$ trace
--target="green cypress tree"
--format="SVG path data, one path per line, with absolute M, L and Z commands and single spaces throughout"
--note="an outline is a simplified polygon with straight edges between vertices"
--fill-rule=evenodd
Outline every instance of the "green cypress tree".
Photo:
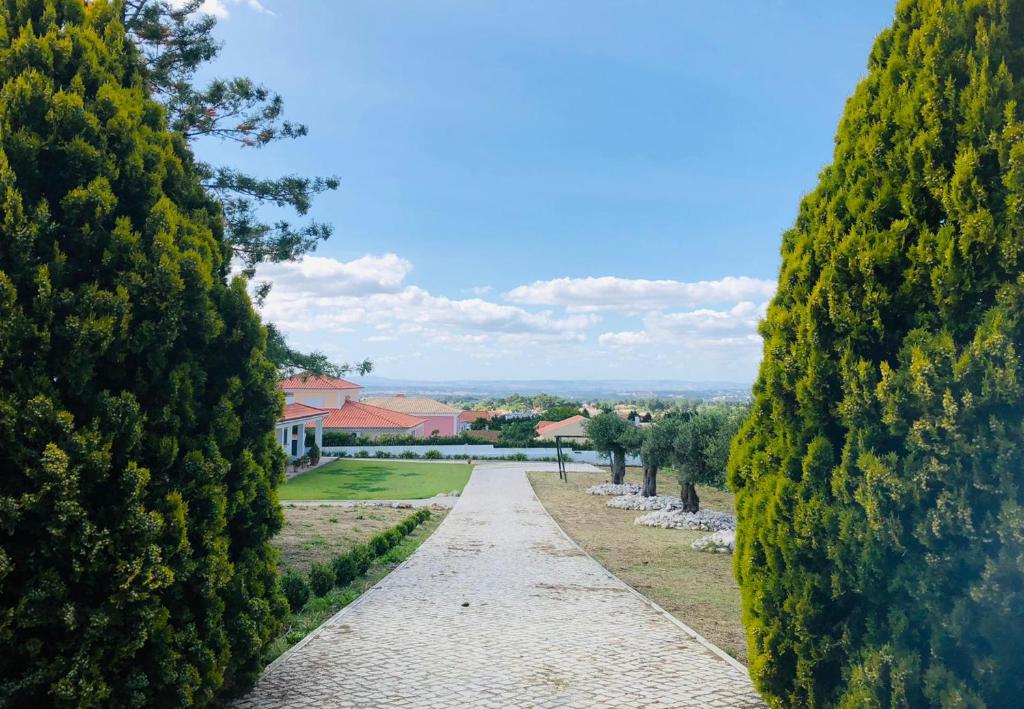
M 1024 373 L 1021 358 L 1024 335 L 1024 3 L 1020 0 L 902 0 L 891 28 L 879 35 L 869 59 L 869 73 L 850 98 L 838 131 L 833 163 L 822 172 L 818 187 L 803 200 L 795 225 L 783 238 L 780 283 L 762 328 L 765 345 L 752 414 L 733 443 L 729 471 L 740 517 L 735 568 L 742 590 L 753 680 L 771 702 L 786 706 L 1014 706 L 1024 694 Z
M 169 706 L 209 704 L 221 690 L 244 688 L 257 676 L 261 650 L 278 630 L 286 605 L 278 589 L 269 538 L 282 524 L 275 490 L 284 468 L 271 432 L 281 405 L 274 369 L 265 359 L 266 336 L 240 281 L 228 281 L 230 250 L 224 242 L 221 209 L 204 193 L 184 142 L 168 132 L 163 109 L 148 97 L 114 2 L 71 0 L 0 0 L 0 567 L 0 705 Z

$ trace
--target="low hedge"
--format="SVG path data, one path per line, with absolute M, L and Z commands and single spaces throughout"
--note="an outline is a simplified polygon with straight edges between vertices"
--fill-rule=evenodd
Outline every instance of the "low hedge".
M 365 544 L 356 545 L 346 553 L 334 557 L 329 564 L 313 563 L 307 577 L 291 569 L 281 576 L 281 588 L 293 612 L 301 611 L 311 594 L 321 598 L 336 586 L 344 586 L 365 574 L 376 559 L 383 556 L 400 544 L 402 540 L 418 526 L 432 517 L 428 508 L 420 508 L 397 525 L 374 536 Z

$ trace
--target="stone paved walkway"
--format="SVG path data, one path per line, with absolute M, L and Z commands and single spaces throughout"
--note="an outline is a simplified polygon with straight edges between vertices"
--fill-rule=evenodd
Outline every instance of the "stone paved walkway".
M 514 463 L 478 465 L 454 511 L 405 564 L 270 667 L 254 691 L 235 705 L 239 707 L 646 707 L 762 707 L 743 668 L 702 642 L 608 573 L 563 535 L 535 497 L 524 472 L 546 466 Z

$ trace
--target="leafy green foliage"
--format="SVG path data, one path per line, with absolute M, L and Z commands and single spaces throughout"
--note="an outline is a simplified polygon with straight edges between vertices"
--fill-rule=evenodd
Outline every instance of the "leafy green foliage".
M 309 585 L 312 592 L 316 597 L 321 597 L 327 594 L 335 585 L 335 573 L 331 566 L 323 563 L 315 563 L 310 567 L 309 576 Z
M 235 142 L 244 147 L 258 148 L 280 140 L 300 138 L 308 134 L 307 126 L 283 120 L 283 98 L 248 78 L 215 79 L 200 87 L 196 74 L 219 54 L 220 46 L 211 35 L 217 19 L 199 11 L 203 0 L 172 2 L 165 0 L 125 0 L 122 7 L 122 19 L 130 37 L 139 46 L 146 80 L 156 98 L 166 106 L 171 128 L 189 141 L 206 136 Z M 273 179 L 257 178 L 229 167 L 196 163 L 205 187 L 219 197 L 224 207 L 227 239 L 234 255 L 251 271 L 259 262 L 291 260 L 311 251 L 333 233 L 330 225 L 314 222 L 298 227 L 283 219 L 270 223 L 258 216 L 261 205 L 290 208 L 301 216 L 306 216 L 316 195 L 340 186 L 337 177 L 312 178 L 290 175 Z
M 733 445 L 728 480 L 737 493 L 738 529 L 735 568 L 742 590 L 753 680 L 769 700 L 780 706 L 1013 706 L 1024 696 L 1020 659 L 1024 641 L 1024 405 L 1024 370 L 1021 359 L 1024 323 L 1024 4 L 1017 0 L 903 0 L 891 28 L 880 34 L 869 59 L 869 73 L 849 101 L 837 135 L 834 160 L 801 205 L 795 226 L 784 236 L 779 288 L 762 327 L 765 347 L 752 413 Z
M 540 419 L 547 421 L 560 421 L 580 415 L 580 409 L 578 405 L 571 403 L 561 403 L 547 409 L 541 414 Z
M 672 452 L 672 463 L 677 474 L 681 490 L 680 494 L 685 512 L 698 512 L 700 503 L 695 486 L 699 484 L 720 487 L 725 487 L 725 476 L 729 453 L 730 442 L 742 423 L 745 407 L 708 406 L 698 409 L 680 418 Z
M 290 570 L 281 576 L 280 583 L 281 589 L 285 597 L 292 612 L 298 612 L 306 603 L 310 596 L 310 589 L 306 579 L 305 575 L 293 570 Z
M 636 427 L 612 412 L 603 412 L 591 418 L 584 423 L 584 430 L 589 440 L 596 450 L 609 456 L 611 464 L 611 483 L 616 484 L 623 484 L 625 477 L 625 461 L 626 449 L 629 442 L 626 437 L 634 434 Z
M 141 706 L 210 704 L 222 686 L 243 689 L 256 678 L 263 648 L 277 633 L 286 610 L 268 540 L 283 523 L 275 490 L 282 477 L 283 455 L 271 432 L 281 405 L 274 368 L 264 356 L 265 336 L 241 280 L 227 281 L 231 251 L 224 238 L 220 207 L 205 194 L 186 144 L 167 130 L 162 108 L 146 96 L 138 62 L 112 4 L 26 0 L 0 4 L 0 461 L 0 701 L 8 705 Z

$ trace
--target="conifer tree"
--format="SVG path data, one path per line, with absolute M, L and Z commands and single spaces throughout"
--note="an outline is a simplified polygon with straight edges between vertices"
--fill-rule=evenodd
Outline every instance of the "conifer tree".
M 266 337 L 240 279 L 228 283 L 230 248 L 224 238 L 221 210 L 202 188 L 185 142 L 168 131 L 164 109 L 149 98 L 115 2 L 71 0 L 0 0 L 0 585 L 0 706 L 173 706 L 210 704 L 221 690 L 245 688 L 259 672 L 261 651 L 278 630 L 286 605 L 279 592 L 269 538 L 282 524 L 275 488 L 282 475 L 282 454 L 271 433 L 281 405 L 274 368 L 265 357 Z
M 782 706 L 1014 706 L 1024 694 L 1024 376 L 1024 4 L 1021 0 L 901 0 L 892 26 L 879 36 L 870 55 L 868 74 L 850 98 L 838 130 L 833 161 L 801 205 L 795 226 L 783 237 L 780 285 L 762 326 L 765 348 L 752 413 L 732 446 L 729 476 L 737 495 L 738 526 L 735 570 L 741 586 L 753 681 L 772 703 Z

